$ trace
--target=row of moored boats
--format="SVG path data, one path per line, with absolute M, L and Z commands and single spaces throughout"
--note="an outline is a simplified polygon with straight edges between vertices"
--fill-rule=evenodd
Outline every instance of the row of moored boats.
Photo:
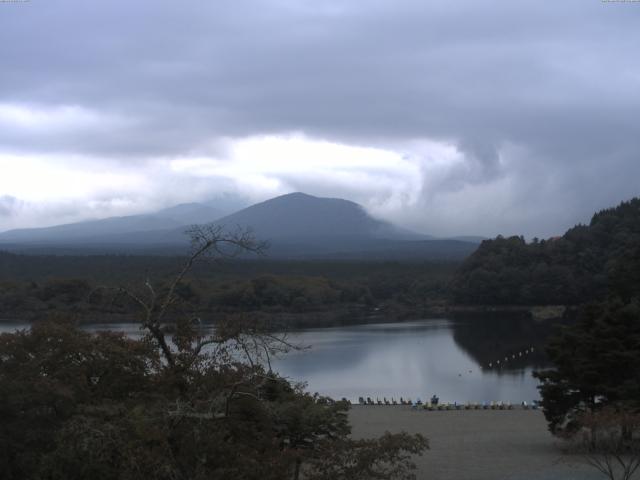
M 474 402 L 459 403 L 455 402 L 452 403 L 435 401 L 422 402 L 419 398 L 414 401 L 410 399 L 405 399 L 401 396 L 398 401 L 394 398 L 388 399 L 384 396 L 383 399 L 376 398 L 375 402 L 371 397 L 359 397 L 358 403 L 363 406 L 370 405 L 404 405 L 427 410 L 496 410 L 531 409 L 539 409 L 540 405 L 538 400 L 534 400 L 530 403 L 524 401 L 519 404 L 515 404 L 510 402 L 495 401 L 478 403 Z

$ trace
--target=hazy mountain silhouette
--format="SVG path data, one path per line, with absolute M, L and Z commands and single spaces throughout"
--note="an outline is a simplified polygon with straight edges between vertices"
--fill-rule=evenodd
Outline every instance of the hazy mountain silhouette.
M 405 239 L 425 239 L 430 237 L 398 228 L 390 223 L 375 219 L 368 214 L 362 206 L 348 200 L 333 198 L 321 198 L 298 192 L 284 195 L 253 205 L 221 219 L 215 222 L 230 227 L 238 226 L 251 228 L 257 237 L 268 240 L 279 239 L 314 239 L 328 237 L 359 237 Z
M 71 242 L 81 240 L 105 240 L 113 236 L 121 236 L 134 233 L 177 229 L 188 225 L 213 222 L 221 216 L 220 212 L 212 207 L 194 203 L 176 205 L 151 214 L 136 215 L 93 220 L 49 227 L 11 230 L 0 234 L 0 242 L 23 243 L 50 243 Z
M 215 221 L 225 214 L 224 212 L 217 208 L 203 204 L 197 203 L 187 203 L 164 209 L 153 214 L 154 216 L 172 220 L 176 222 L 180 225 L 188 225 L 209 223 Z
M 0 234 L 0 246 L 6 249 L 25 252 L 34 251 L 42 252 L 53 249 L 59 253 L 97 253 L 110 252 L 147 253 L 185 253 L 189 239 L 185 234 L 186 226 L 198 223 L 215 223 L 230 231 L 240 228 L 250 228 L 258 239 L 269 241 L 268 255 L 275 258 L 403 259 L 461 259 L 473 252 L 478 245 L 471 242 L 446 239 L 438 239 L 399 228 L 388 222 L 373 218 L 359 204 L 341 199 L 316 197 L 302 193 L 293 193 L 274 198 L 251 206 L 215 221 L 216 211 L 211 207 L 200 204 L 183 204 L 148 215 L 112 218 L 46 228 L 16 230 Z
M 446 237 L 446 239 L 451 240 L 456 240 L 464 242 L 468 242 L 472 243 L 479 244 L 483 241 L 488 239 L 487 237 L 470 235 L 462 235 L 464 236 L 460 236 Z

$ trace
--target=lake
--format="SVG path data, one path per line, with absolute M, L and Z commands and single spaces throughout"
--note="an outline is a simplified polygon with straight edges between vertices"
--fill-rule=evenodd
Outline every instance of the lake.
M 478 402 L 501 401 L 517 403 L 538 399 L 537 382 L 532 376 L 533 370 L 547 366 L 542 350 L 550 329 L 549 325 L 528 320 L 484 318 L 462 321 L 454 321 L 445 319 L 308 329 L 289 333 L 289 340 L 296 344 L 310 347 L 302 351 L 294 351 L 273 362 L 274 370 L 294 381 L 306 381 L 310 391 L 337 398 L 345 397 L 353 401 L 363 397 L 426 399 L 435 394 L 444 402 Z M 133 337 L 141 334 L 136 324 L 89 325 L 88 330 L 118 329 Z M 28 324 L 0 324 L 0 332 L 26 328 Z

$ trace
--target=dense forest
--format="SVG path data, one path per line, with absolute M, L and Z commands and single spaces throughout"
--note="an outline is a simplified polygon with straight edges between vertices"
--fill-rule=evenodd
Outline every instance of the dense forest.
M 215 321 L 217 316 L 229 313 L 257 313 L 284 322 L 285 326 L 309 324 L 337 324 L 361 321 L 382 314 L 388 319 L 415 315 L 446 302 L 447 286 L 459 264 L 424 262 L 284 261 L 256 259 L 201 263 L 195 266 L 192 278 L 181 285 L 177 293 L 190 310 L 196 312 L 207 321 Z M 72 313 L 86 321 L 107 321 L 120 318 L 132 311 L 126 299 L 116 299 L 103 295 L 103 287 L 142 286 L 147 278 L 160 285 L 185 261 L 182 257 L 128 256 L 109 255 L 95 256 L 35 256 L 0 253 L 0 311 L 5 319 L 33 319 L 60 312 Z
M 596 299 L 604 299 L 610 292 L 627 300 L 640 292 L 640 198 L 635 198 L 616 207 L 600 211 L 594 215 L 589 225 L 577 225 L 566 232 L 563 236 L 544 240 L 533 239 L 528 244 L 523 237 L 498 238 L 483 242 L 475 253 L 463 263 L 451 285 L 451 294 L 453 301 L 460 304 L 525 305 L 548 305 L 553 304 L 576 305 Z

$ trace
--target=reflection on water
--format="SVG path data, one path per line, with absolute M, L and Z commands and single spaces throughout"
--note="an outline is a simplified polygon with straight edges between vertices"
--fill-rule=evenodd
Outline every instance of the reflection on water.
M 21 322 L 2 322 L 4 323 L 0 323 L 0 334 L 5 333 L 11 333 L 21 329 L 24 329 L 29 328 L 29 325 Z
M 293 380 L 307 382 L 310 390 L 337 398 L 346 397 L 353 400 L 361 396 L 383 397 L 428 398 L 435 393 L 442 401 L 477 402 L 500 400 L 514 402 L 529 401 L 539 398 L 536 381 L 531 375 L 533 369 L 544 365 L 542 356 L 537 354 L 525 354 L 506 368 L 490 368 L 481 360 L 492 357 L 483 346 L 498 343 L 501 348 L 492 348 L 496 355 L 511 349 L 518 331 L 500 341 L 505 334 L 504 328 L 496 329 L 492 321 L 477 320 L 473 323 L 442 320 L 426 320 L 402 323 L 366 325 L 321 329 L 312 329 L 296 333 L 291 338 L 299 343 L 312 346 L 309 351 L 293 353 L 273 363 L 277 371 Z M 534 352 L 543 352 L 543 337 L 535 336 L 520 337 L 521 345 L 534 346 Z M 479 350 L 474 347 L 474 338 L 479 338 Z M 536 325 L 531 322 L 531 329 L 536 330 Z
M 538 322 L 525 318 L 519 318 L 512 316 L 496 316 L 482 319 L 477 318 L 461 319 L 456 321 L 453 325 L 453 338 L 457 345 L 471 355 L 476 362 L 486 368 L 491 368 L 499 374 L 521 370 L 527 367 L 545 368 L 549 363 L 544 352 L 544 344 L 558 322 Z
M 136 323 L 106 323 L 102 324 L 93 324 L 83 327 L 84 330 L 91 332 L 108 331 L 112 330 L 127 333 L 125 334 L 131 338 L 140 339 L 144 333 L 140 329 L 140 325 Z M 27 329 L 31 326 L 27 323 L 21 322 L 2 322 L 0 325 L 0 333 L 11 333 L 20 330 Z
M 359 396 L 420 398 L 424 400 L 435 393 L 442 401 L 473 402 L 496 401 L 522 402 L 539 398 L 536 380 L 531 376 L 532 371 L 545 365 L 542 347 L 551 327 L 530 320 L 476 319 L 463 321 L 429 320 L 400 323 L 362 325 L 306 330 L 290 334 L 289 340 L 310 349 L 294 352 L 273 362 L 274 370 L 294 381 L 306 381 L 310 391 L 337 398 L 346 397 L 355 401 Z M 137 324 L 125 323 L 87 326 L 89 331 L 118 330 L 138 339 L 142 333 Z M 0 333 L 28 327 L 24 324 L 0 324 Z M 506 357 L 510 359 L 497 367 L 494 359 Z M 517 355 L 533 345 L 534 353 Z

